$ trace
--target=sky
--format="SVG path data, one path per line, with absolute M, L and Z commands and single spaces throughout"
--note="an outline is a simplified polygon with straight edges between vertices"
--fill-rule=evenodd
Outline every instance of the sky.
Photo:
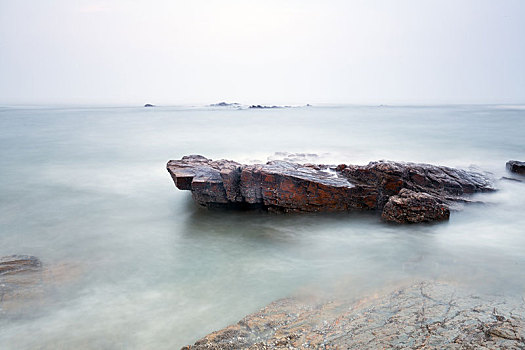
M 140 105 L 146 103 L 165 105 L 212 103 L 223 101 L 251 104 L 302 104 L 311 103 L 386 104 L 525 103 L 525 0 L 318 0 L 147 0 L 99 0 L 0 0 L 0 104 L 73 104 Z

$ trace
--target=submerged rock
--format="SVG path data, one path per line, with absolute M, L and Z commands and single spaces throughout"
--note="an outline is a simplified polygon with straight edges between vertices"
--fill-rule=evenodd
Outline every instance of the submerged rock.
M 33 317 L 40 312 L 48 307 L 56 295 L 56 291 L 62 288 L 69 283 L 79 280 L 83 274 L 81 267 L 77 262 L 65 262 L 50 264 L 43 264 L 37 257 L 25 255 L 13 255 L 11 256 L 0 257 L 0 329 L 5 325 L 9 324 L 11 320 L 29 316 Z
M 8 319 L 10 317 L 14 317 L 21 312 L 31 310 L 35 305 L 33 302 L 36 296 L 40 295 L 42 291 L 41 286 L 42 274 L 43 270 L 41 261 L 37 258 L 33 256 L 23 255 L 13 255 L 9 256 L 0 257 L 0 321 Z
M 183 350 L 228 349 L 346 349 L 515 349 L 525 349 L 525 302 L 521 300 L 508 300 L 501 297 L 474 295 L 463 289 L 449 284 L 432 282 L 422 282 L 411 286 L 357 300 L 337 300 L 314 302 L 293 298 L 277 300 L 260 311 L 246 317 L 236 324 L 210 334 Z
M 523 180 L 515 178 L 509 177 L 504 177 L 506 176 L 500 178 L 500 180 L 515 182 L 521 182 L 519 183 L 523 182 Z
M 300 164 L 284 161 L 271 161 L 265 164 L 245 165 L 233 161 L 223 160 L 214 161 L 199 155 L 190 155 L 178 160 L 170 160 L 166 166 L 177 187 L 182 190 L 190 190 L 194 199 L 198 204 L 208 207 L 261 208 L 272 211 L 291 212 L 327 212 L 361 210 L 382 210 L 391 197 L 399 194 L 403 188 L 419 193 L 427 193 L 439 203 L 439 208 L 430 207 L 434 202 L 430 201 L 427 196 L 411 195 L 408 202 L 408 198 L 398 200 L 397 210 L 409 210 L 409 205 L 399 206 L 403 201 L 412 206 L 419 200 L 419 214 L 415 216 L 415 210 L 403 216 L 412 219 L 420 217 L 427 221 L 434 217 L 442 219 L 435 210 L 447 211 L 443 208 L 449 203 L 465 200 L 465 196 L 472 193 L 493 190 L 491 179 L 481 173 L 425 164 L 403 163 L 384 161 L 372 162 L 365 166 L 347 165 L 342 164 L 336 167 L 312 164 Z
M 20 273 L 29 271 L 33 271 L 42 267 L 42 264 L 39 259 L 33 256 L 25 255 L 13 255 L 9 256 L 0 257 L 0 276 L 10 274 Z
M 506 162 L 506 168 L 511 172 L 519 174 L 525 175 L 525 162 L 524 162 L 513 160 Z

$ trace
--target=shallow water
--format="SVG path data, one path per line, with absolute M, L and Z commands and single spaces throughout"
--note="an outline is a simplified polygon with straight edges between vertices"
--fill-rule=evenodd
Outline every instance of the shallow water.
M 364 164 L 371 160 L 385 159 L 422 162 L 463 167 L 475 166 L 480 170 L 492 172 L 496 178 L 507 175 L 504 163 L 510 159 L 525 159 L 525 109 L 520 106 L 429 106 L 409 107 L 327 106 L 263 110 L 193 107 L 126 108 L 0 107 L 0 255 L 25 254 L 39 256 L 54 277 L 44 281 L 44 300 L 27 311 L 0 310 L 0 349 L 87 349 L 142 348 L 170 349 L 189 344 L 211 331 L 222 328 L 278 298 L 302 292 L 360 294 L 408 279 L 446 279 L 468 284 L 469 288 L 520 297 L 525 292 L 525 183 L 499 181 L 499 192 L 475 197 L 487 204 L 475 204 L 453 213 L 450 222 L 432 225 L 395 226 L 382 223 L 376 215 L 359 213 L 333 215 L 275 215 L 256 212 L 207 211 L 193 205 L 190 193 L 176 190 L 165 168 L 166 161 L 190 154 L 252 162 L 287 157 L 311 162 Z M 282 152 L 306 154 L 293 156 Z

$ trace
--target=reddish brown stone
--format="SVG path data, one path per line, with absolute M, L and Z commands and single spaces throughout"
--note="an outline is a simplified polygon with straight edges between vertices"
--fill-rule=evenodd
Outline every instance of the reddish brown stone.
M 347 179 L 339 177 L 334 173 L 283 161 L 274 161 L 264 165 L 245 166 L 241 172 L 240 190 L 242 195 L 248 203 L 259 203 L 266 207 L 273 207 L 285 211 L 341 211 L 348 210 L 348 201 L 349 191 L 354 187 Z
M 256 206 L 274 211 L 289 212 L 304 211 L 302 212 L 366 210 L 382 210 L 391 197 L 399 194 L 402 189 L 409 189 L 415 192 L 427 193 L 439 199 L 440 203 L 456 200 L 468 193 L 492 190 L 490 179 L 479 173 L 425 164 L 401 163 L 383 161 L 370 163 L 364 166 L 342 165 L 331 167 L 324 165 L 300 164 L 283 161 L 273 161 L 266 164 L 244 165 L 231 161 L 223 160 L 213 161 L 204 157 L 193 155 L 169 161 L 167 167 L 177 187 L 182 190 L 191 190 L 193 198 L 198 204 L 209 207 L 223 206 L 246 207 Z M 411 196 L 412 204 L 417 197 L 423 200 L 427 197 Z
M 352 182 L 365 183 L 377 188 L 379 193 L 379 207 L 382 208 L 391 196 L 397 194 L 403 187 L 417 192 L 425 192 L 448 201 L 453 201 L 464 195 L 476 192 L 493 191 L 492 179 L 485 175 L 477 172 L 427 164 L 405 163 L 386 161 L 376 161 L 364 166 L 348 165 L 341 173 L 348 178 Z
M 450 211 L 447 205 L 437 198 L 427 193 L 419 193 L 406 189 L 402 189 L 397 196 L 391 196 L 382 211 L 382 218 L 386 221 L 400 223 L 413 223 L 428 222 L 448 220 L 450 215 Z

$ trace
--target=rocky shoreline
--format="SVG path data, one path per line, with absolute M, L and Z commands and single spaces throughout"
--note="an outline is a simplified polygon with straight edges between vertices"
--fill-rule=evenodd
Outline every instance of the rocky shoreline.
M 460 202 L 470 202 L 469 195 L 479 192 L 494 191 L 493 180 L 489 175 L 483 173 L 427 164 L 407 163 L 384 161 L 371 162 L 364 166 L 342 164 L 337 166 L 318 164 L 301 164 L 284 161 L 271 161 L 265 164 L 247 165 L 228 160 L 212 160 L 199 155 L 190 155 L 178 160 L 170 160 L 166 167 L 178 189 L 191 191 L 193 198 L 198 204 L 209 208 L 262 209 L 275 212 L 329 212 L 363 210 L 378 211 L 386 221 L 400 223 L 414 223 L 447 220 L 450 214 L 450 206 Z
M 289 298 L 276 301 L 257 312 L 247 316 L 236 324 L 210 334 L 190 346 L 183 347 L 182 350 L 230 349 L 372 349 L 525 349 L 525 300 L 508 300 L 501 296 L 476 295 L 456 285 L 431 281 L 426 281 L 356 300 L 327 300 L 313 302 L 307 299 Z

